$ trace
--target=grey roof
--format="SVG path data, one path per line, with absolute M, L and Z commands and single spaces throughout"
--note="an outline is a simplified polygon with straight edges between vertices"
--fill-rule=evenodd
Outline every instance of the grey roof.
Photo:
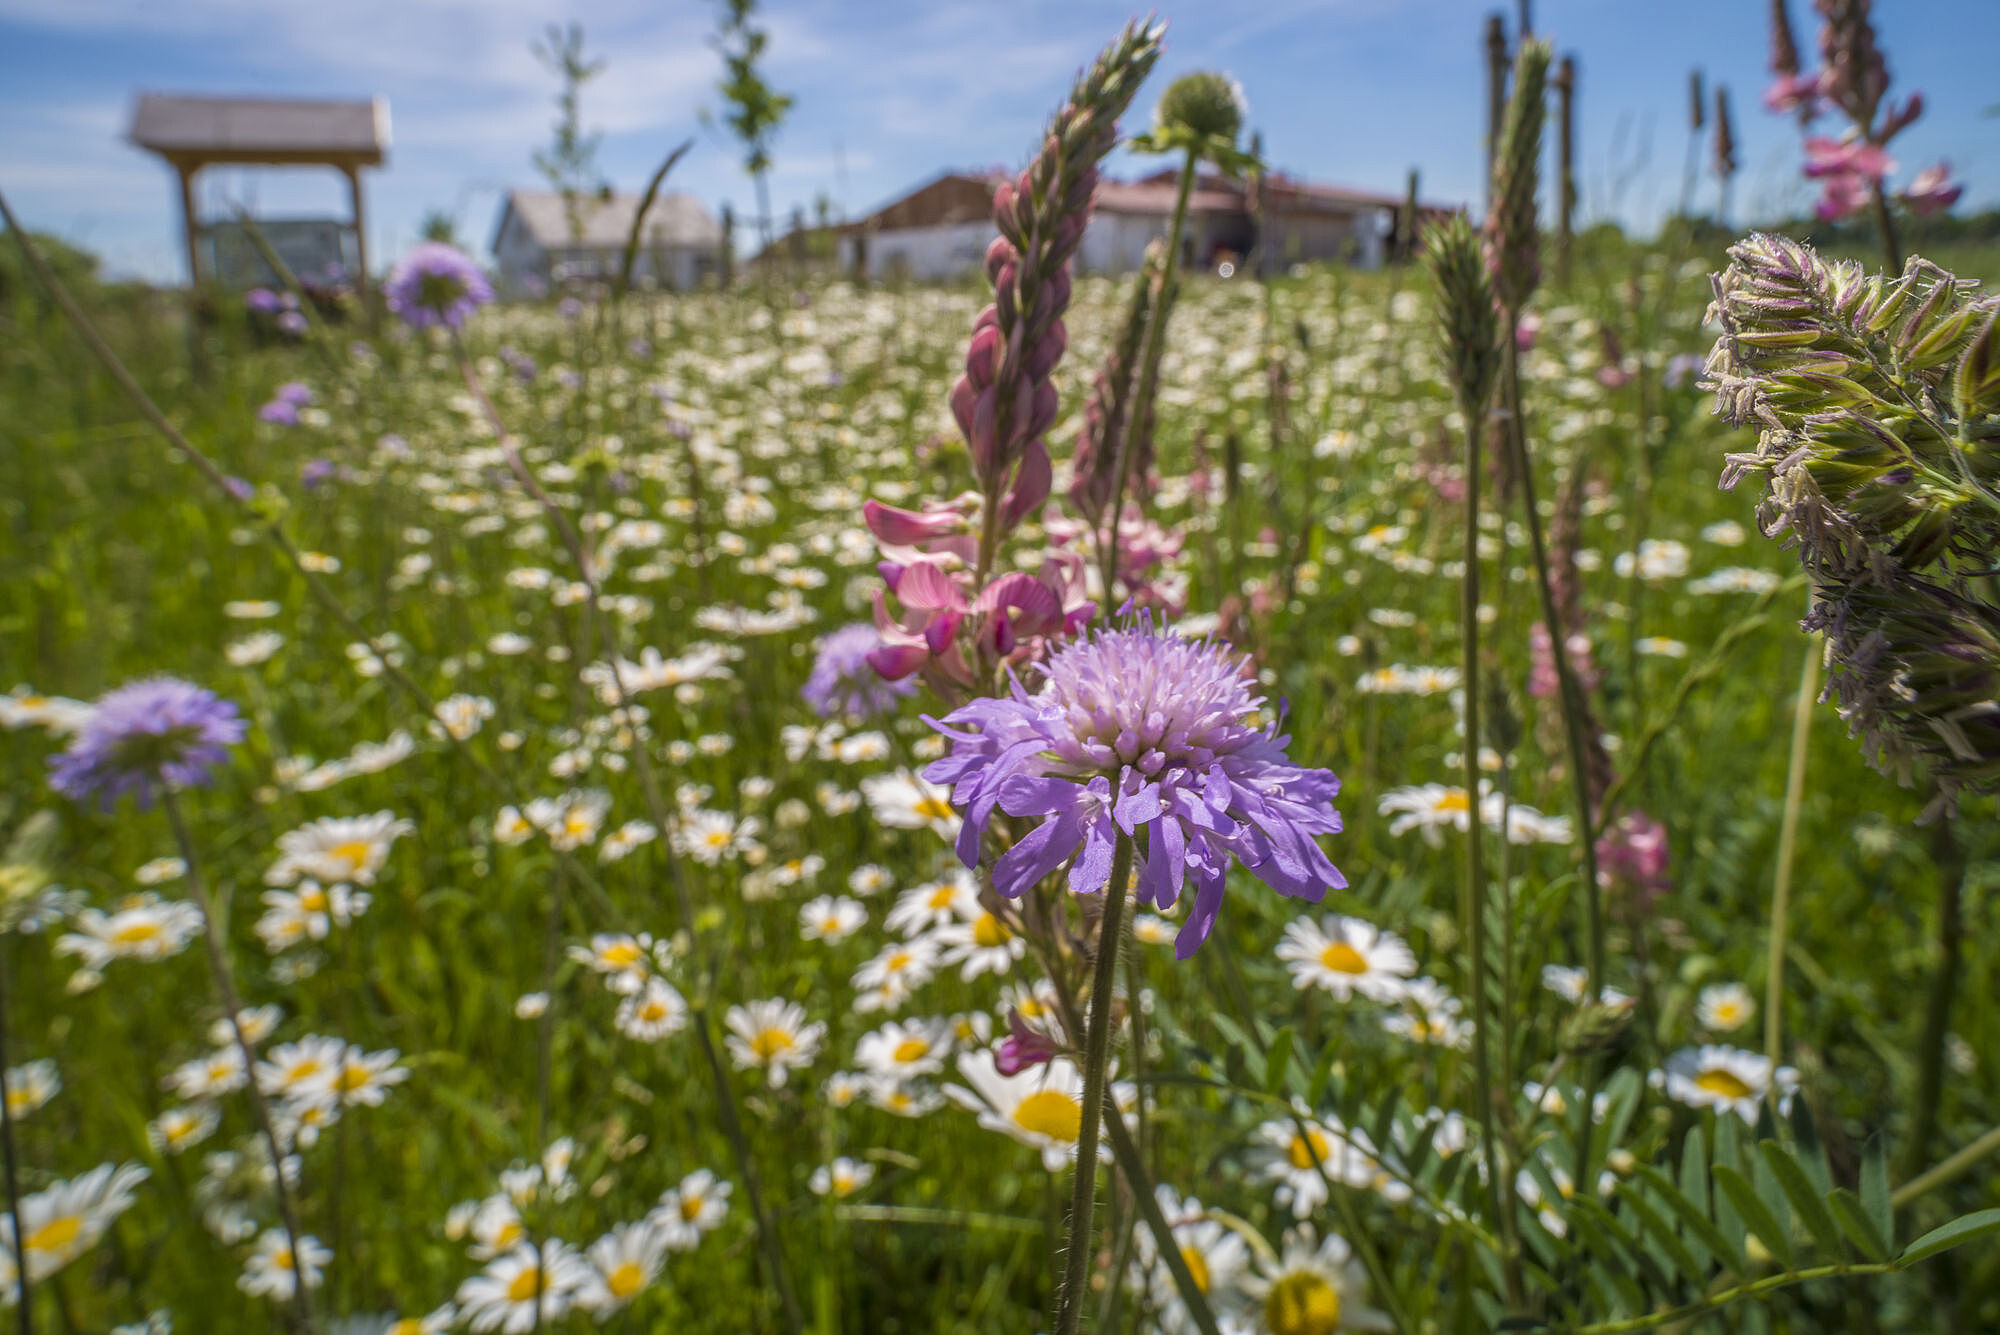
M 338 158 L 379 162 L 389 142 L 388 104 L 380 98 L 361 100 L 306 100 L 236 97 L 207 97 L 143 94 L 135 109 L 130 136 L 132 143 L 163 155 L 248 160 L 265 153 L 284 159 L 317 154 Z
M 531 238 L 544 249 L 618 249 L 626 245 L 641 199 L 636 195 L 586 196 L 579 201 L 580 233 L 572 240 L 570 219 L 562 196 L 554 192 L 516 190 L 509 193 L 503 209 L 501 227 L 508 212 L 516 213 Z M 723 240 L 723 230 L 694 196 L 683 192 L 664 192 L 657 197 L 647 214 L 641 237 L 643 245 L 717 246 Z

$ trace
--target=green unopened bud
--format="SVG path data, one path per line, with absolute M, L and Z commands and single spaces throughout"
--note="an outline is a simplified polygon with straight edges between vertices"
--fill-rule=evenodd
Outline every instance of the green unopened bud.
M 1197 72 L 1183 76 L 1168 87 L 1156 109 L 1155 120 L 1160 130 L 1170 134 L 1177 131 L 1234 149 L 1244 121 L 1247 108 L 1240 85 L 1226 76 L 1216 72 Z

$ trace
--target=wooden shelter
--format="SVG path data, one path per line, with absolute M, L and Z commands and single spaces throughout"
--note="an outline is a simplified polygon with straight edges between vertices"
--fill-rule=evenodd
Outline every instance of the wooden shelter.
M 204 167 L 220 165 L 328 166 L 342 173 L 348 181 L 358 262 L 357 286 L 365 304 L 369 293 L 362 169 L 383 165 L 390 137 L 387 102 L 379 98 L 343 101 L 143 94 L 135 106 L 130 142 L 164 159 L 178 175 L 191 288 L 202 283 L 198 244 L 203 230 L 195 210 L 193 180 Z

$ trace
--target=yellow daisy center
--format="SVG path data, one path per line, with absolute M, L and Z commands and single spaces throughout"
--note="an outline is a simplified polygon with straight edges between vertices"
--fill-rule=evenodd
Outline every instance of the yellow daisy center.
M 1204 1294 L 1210 1291 L 1211 1279 L 1211 1272 L 1204 1257 L 1200 1251 L 1192 1247 L 1182 1247 L 1180 1250 L 1183 1261 L 1197 1289 Z
M 363 840 L 350 840 L 337 845 L 327 851 L 329 856 L 344 862 L 352 869 L 358 869 L 366 863 L 372 850 L 371 843 Z
M 27 1236 L 24 1247 L 28 1250 L 49 1253 L 58 1253 L 75 1244 L 82 1232 L 83 1221 L 80 1215 L 66 1215 L 57 1217 Z
M 1704 1070 L 1696 1077 L 1695 1084 L 1705 1091 L 1729 1099 L 1740 1099 L 1750 1095 L 1753 1091 L 1747 1083 L 1730 1071 L 1719 1067 Z
M 506 1249 L 521 1238 L 524 1232 L 523 1226 L 517 1221 L 509 1221 L 495 1230 L 490 1245 L 496 1249 Z
M 1341 1311 L 1340 1294 L 1322 1277 L 1314 1273 L 1298 1272 L 1284 1277 L 1272 1286 L 1265 1303 L 1265 1321 L 1273 1335 L 1331 1335 L 1339 1326 Z
M 710 831 L 705 837 L 706 844 L 712 848 L 722 848 L 731 842 L 733 836 L 729 831 L 719 829 Z
M 702 1196 L 697 1194 L 684 1197 L 680 1203 L 680 1213 L 684 1222 L 692 1223 L 701 1211 L 705 1202 Z
M 1288 1160 L 1292 1167 L 1301 1171 L 1312 1171 L 1316 1164 L 1324 1164 L 1329 1156 L 1330 1146 L 1326 1136 L 1316 1129 L 1309 1128 L 1304 1136 L 1295 1134 L 1292 1138 L 1287 1153 Z
M 323 889 L 313 888 L 300 892 L 300 904 L 303 909 L 312 912 L 324 912 L 328 908 L 329 900 Z
M 335 1083 L 340 1093 L 350 1093 L 366 1087 L 370 1082 L 371 1072 L 366 1066 L 355 1064 L 344 1065 Z
M 1012 935 L 1003 923 L 993 914 L 982 914 L 973 926 L 972 933 L 975 943 L 982 948 L 997 948 L 1005 945 Z
M 921 1037 L 911 1037 L 904 1040 L 893 1050 L 892 1059 L 899 1063 L 909 1063 L 921 1059 L 931 1051 L 931 1045 L 929 1041 Z
M 624 941 L 610 945 L 600 952 L 599 960 L 605 967 L 613 969 L 627 969 L 638 963 L 642 957 L 642 951 L 636 942 Z
M 386 1335 L 422 1335 L 422 1325 L 419 1318 L 404 1318 L 391 1325 Z
M 914 808 L 915 813 L 926 820 L 940 820 L 949 819 L 953 814 L 952 809 L 947 801 L 935 796 L 927 796 L 918 801 Z
M 1449 789 L 1435 803 L 1435 810 L 1446 813 L 1468 812 L 1470 808 L 1470 800 L 1468 795 L 1463 789 Z
M 795 1040 L 791 1033 L 779 1027 L 769 1027 L 759 1032 L 751 1041 L 750 1045 L 752 1050 L 760 1060 L 769 1061 L 779 1054 L 795 1047 Z
M 955 889 L 949 885 L 940 885 L 934 889 L 927 902 L 928 907 L 935 910 L 940 910 L 950 907 L 955 896 Z
M 606 1277 L 606 1286 L 614 1297 L 623 1300 L 630 1299 L 644 1287 L 645 1279 L 643 1270 L 637 1262 L 625 1261 L 611 1270 Z
M 1018 1104 L 1013 1115 L 1014 1120 L 1023 1130 L 1059 1141 L 1072 1143 L 1079 1139 L 1082 1121 L 1081 1103 L 1069 1094 L 1057 1090 L 1045 1089 L 1029 1095 Z
M 1369 970 L 1368 962 L 1362 954 L 1352 946 L 1343 941 L 1331 944 L 1321 953 L 1320 962 L 1326 970 L 1353 975 L 1366 974 Z
M 286 1083 L 298 1083 L 318 1074 L 323 1068 L 322 1064 L 315 1058 L 306 1058 L 299 1061 L 285 1072 Z
M 111 939 L 114 943 L 122 945 L 137 945 L 157 939 L 162 933 L 162 928 L 157 922 L 149 920 L 139 920 L 119 927 L 113 934 Z
M 912 956 L 906 951 L 899 950 L 890 956 L 885 965 L 886 971 L 892 973 L 899 972 L 908 967 L 912 961 Z
M 506 1291 L 506 1297 L 510 1302 L 523 1303 L 535 1300 L 541 1288 L 541 1279 L 539 1267 L 529 1266 L 523 1268 L 510 1282 Z

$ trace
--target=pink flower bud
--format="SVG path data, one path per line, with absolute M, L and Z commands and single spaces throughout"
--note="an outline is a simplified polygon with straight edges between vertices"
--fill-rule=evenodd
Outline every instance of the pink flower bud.
M 998 275 L 1006 265 L 1017 261 L 1019 253 L 1015 246 L 1004 236 L 995 238 L 986 251 L 983 266 L 989 282 L 997 283 Z M 1009 189 L 1003 186 L 1003 190 Z
M 976 474 L 983 479 L 992 476 L 999 462 L 1000 443 L 997 434 L 997 385 L 979 392 L 973 403 L 970 426 L 967 432 L 967 443 Z
M 983 390 L 992 384 L 1000 363 L 1001 341 L 997 325 L 992 322 L 976 328 L 969 346 L 966 359 L 966 375 L 975 389 Z
M 970 531 L 969 525 L 963 513 L 952 510 L 911 511 L 888 505 L 872 498 L 864 502 L 864 522 L 880 542 L 887 546 L 914 546 Z
M 1024 450 L 1014 485 L 1007 498 L 1002 514 L 1003 523 L 1011 529 L 1045 502 L 1052 487 L 1052 470 L 1046 443 L 1037 437 Z
M 922 646 L 884 644 L 868 653 L 865 658 L 871 668 L 886 681 L 898 681 L 919 670 L 929 656 Z
M 1044 380 L 1035 385 L 1033 402 L 1027 428 L 1021 435 L 1031 438 L 1042 436 L 1054 423 L 1058 409 L 1058 398 L 1056 390 L 1052 382 Z
M 1026 368 L 1029 376 L 1038 381 L 1047 379 L 1066 351 L 1067 341 L 1066 326 L 1058 318 L 1050 326 L 1028 355 Z
M 1940 162 L 1919 172 L 1901 194 L 1901 199 L 1915 214 L 1928 215 L 1951 207 L 1961 196 L 1963 187 L 1950 181 L 1950 170 L 1948 162 Z

